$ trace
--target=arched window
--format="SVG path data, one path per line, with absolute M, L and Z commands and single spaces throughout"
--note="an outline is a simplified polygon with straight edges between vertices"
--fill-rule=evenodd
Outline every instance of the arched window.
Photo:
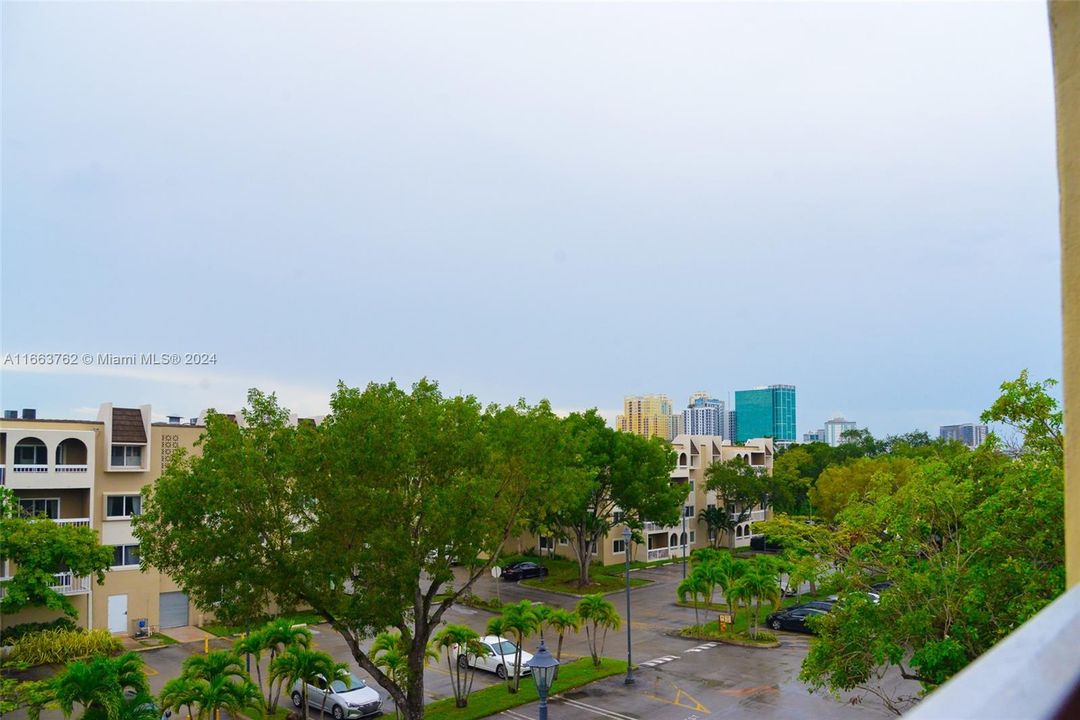
M 672 532 L 669 539 L 669 546 L 674 547 L 678 547 L 678 536 Z
M 736 537 L 742 537 L 742 526 L 740 525 L 736 527 Z
M 687 464 L 687 457 L 686 453 L 681 453 L 679 457 L 679 466 L 684 468 Z
M 38 466 L 42 468 L 47 468 L 47 449 L 45 444 L 39 439 L 35 437 L 27 437 L 17 442 L 14 449 L 14 465 L 19 466 Z
M 681 532 L 681 544 L 686 546 L 687 542 L 687 533 L 683 532 L 682 534 Z

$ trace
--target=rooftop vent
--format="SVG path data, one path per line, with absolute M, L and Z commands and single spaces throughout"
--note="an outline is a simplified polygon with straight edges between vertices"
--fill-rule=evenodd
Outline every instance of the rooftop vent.
M 181 416 L 167 416 L 168 424 L 181 424 Z
M 22 418 L 25 419 L 32 420 L 36 419 L 36 409 L 28 408 L 24 408 L 22 411 Z
M 18 410 L 4 410 L 4 419 L 18 419 Z

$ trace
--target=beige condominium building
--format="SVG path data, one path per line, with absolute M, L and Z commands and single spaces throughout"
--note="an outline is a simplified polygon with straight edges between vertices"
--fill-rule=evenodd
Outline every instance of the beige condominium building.
M 685 551 L 687 555 L 696 549 L 711 546 L 713 542 L 707 526 L 700 518 L 700 511 L 710 506 L 721 506 L 737 521 L 743 509 L 724 502 L 715 491 L 706 491 L 705 472 L 715 462 L 726 462 L 738 458 L 768 474 L 772 474 L 774 451 L 773 440 L 768 438 L 748 439 L 745 444 L 735 445 L 717 436 L 695 436 L 680 434 L 671 441 L 677 457 L 676 465 L 671 474 L 671 483 L 686 485 L 687 493 L 683 508 L 685 523 Z M 643 531 L 644 541 L 629 548 L 632 561 L 662 561 L 682 558 L 684 549 L 684 525 L 665 526 L 646 521 Z M 625 562 L 627 550 L 622 535 L 621 513 L 615 511 L 613 529 L 595 548 L 594 560 L 605 565 Z M 574 559 L 575 555 L 570 540 L 525 534 L 510 546 L 512 550 L 532 550 Z M 755 534 L 753 524 L 770 517 L 770 509 L 755 506 L 731 536 L 723 533 L 715 541 L 721 547 L 737 548 L 748 547 Z
M 141 511 L 141 488 L 155 482 L 167 465 L 170 454 L 182 447 L 190 451 L 205 428 L 195 422 L 182 423 L 174 416 L 166 423 L 151 423 L 151 407 L 121 408 L 103 403 L 95 421 L 37 419 L 35 411 L 8 412 L 0 423 L 0 481 L 14 493 L 26 513 L 46 516 L 54 522 L 93 527 L 102 544 L 114 547 L 114 563 L 101 586 L 91 577 L 72 577 L 71 573 L 57 571 L 54 589 L 69 597 L 79 614 L 78 623 L 87 628 L 106 628 L 117 633 L 134 633 L 141 621 L 149 627 L 168 628 L 201 623 L 204 619 L 172 579 L 154 570 L 140 571 L 138 542 L 132 532 L 131 518 Z M 3 626 L 54 619 L 59 614 L 45 609 L 33 609 L 0 618 Z M 3 565 L 0 570 L 5 577 L 11 569 Z

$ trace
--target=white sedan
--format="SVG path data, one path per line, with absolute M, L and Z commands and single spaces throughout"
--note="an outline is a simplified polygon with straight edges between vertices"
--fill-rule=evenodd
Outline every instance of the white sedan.
M 500 679 L 504 679 L 513 671 L 517 646 L 514 642 L 507 638 L 493 635 L 481 637 L 479 641 L 489 649 L 490 654 L 481 657 L 458 655 L 458 664 L 462 667 L 470 666 L 495 673 Z M 531 653 L 522 650 L 521 657 L 521 675 L 530 675 L 531 669 L 525 665 L 533 657 Z

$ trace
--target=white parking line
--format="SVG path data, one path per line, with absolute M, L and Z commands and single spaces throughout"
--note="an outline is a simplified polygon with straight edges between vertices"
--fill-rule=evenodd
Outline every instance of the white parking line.
M 576 700 L 558 697 L 560 701 L 567 704 L 610 719 L 611 720 L 638 720 L 638 719 L 609 710 L 601 708 Z
M 512 710 L 503 710 L 502 714 L 522 720 L 533 720 L 530 717 L 516 712 Z
M 656 658 L 640 663 L 640 665 L 647 667 L 652 667 L 676 660 L 680 656 L 663 656 Z

